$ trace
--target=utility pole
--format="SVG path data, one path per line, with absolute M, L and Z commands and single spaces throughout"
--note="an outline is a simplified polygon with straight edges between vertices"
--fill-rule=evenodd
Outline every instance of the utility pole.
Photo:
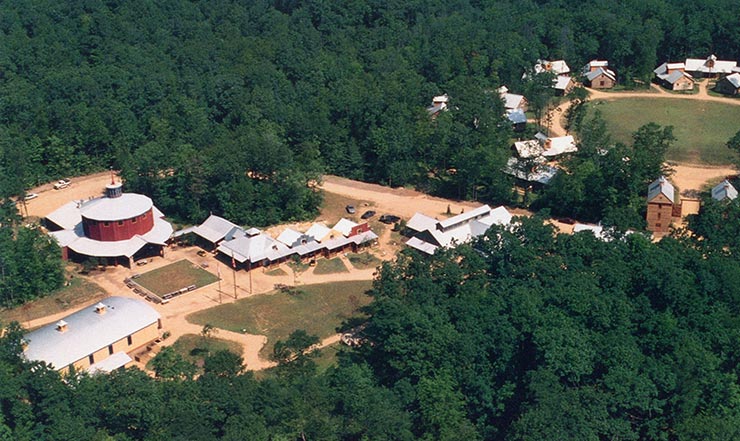
M 237 299 L 237 295 L 236 274 L 236 265 L 234 257 L 234 253 L 232 249 L 231 255 L 232 253 L 232 272 L 233 276 L 234 296 L 235 301 Z
M 218 282 L 219 302 L 220 303 L 222 303 L 222 299 L 221 280 L 221 275 L 220 266 L 217 261 L 217 266 Z

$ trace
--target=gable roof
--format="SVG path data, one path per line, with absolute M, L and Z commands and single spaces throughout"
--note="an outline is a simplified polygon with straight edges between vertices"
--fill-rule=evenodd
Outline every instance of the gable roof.
M 351 233 L 352 228 L 356 227 L 358 224 L 345 218 L 341 218 L 333 228 L 335 230 L 340 232 L 347 238 Z
M 737 65 L 737 61 L 718 60 L 716 56 L 712 54 L 706 59 L 699 59 L 687 58 L 685 62 L 685 68 L 687 71 L 704 73 L 731 73 Z
M 197 226 L 193 227 L 192 231 L 197 235 L 212 243 L 216 243 L 230 236 L 243 232 L 243 229 L 235 224 L 219 216 L 211 214 L 203 223 Z
M 473 239 L 482 235 L 494 224 L 509 224 L 513 216 L 502 206 L 492 210 L 487 204 L 468 211 L 442 221 L 435 221 L 428 216 L 418 213 L 414 217 L 414 227 L 425 229 L 419 231 L 405 244 L 427 254 L 433 254 L 440 247 L 447 247 L 468 242 Z
M 507 111 L 507 117 L 511 123 L 516 124 L 527 123 L 527 117 L 525 113 L 522 109 L 513 109 Z
M 687 72 L 681 71 L 675 71 L 663 78 L 667 83 L 673 84 L 679 80 L 680 79 L 685 77 L 691 80 L 692 81 L 694 81 L 693 77 L 689 74 Z
M 570 68 L 564 60 L 557 60 L 551 61 L 539 59 L 534 67 L 535 74 L 549 71 L 559 75 L 566 74 L 570 72 Z
M 602 75 L 603 75 L 609 78 L 613 81 L 616 81 L 616 74 L 612 70 L 604 68 L 599 68 L 584 74 L 588 81 L 592 81 Z
M 728 180 L 724 180 L 724 181 L 720 183 L 711 190 L 711 197 L 717 201 L 721 201 L 725 199 L 733 200 L 737 198 L 738 194 L 737 190 L 732 186 Z
M 558 90 L 566 90 L 569 84 L 571 83 L 572 79 L 570 76 L 564 75 L 560 75 L 555 79 L 553 87 Z
M 727 76 L 722 80 L 729 82 L 733 87 L 737 89 L 740 88 L 740 73 L 734 73 L 732 74 Z
M 306 232 L 305 234 L 314 238 L 315 241 L 321 242 L 331 231 L 331 229 L 324 225 L 319 223 L 314 223 Z
M 658 196 L 662 194 L 667 198 L 673 203 L 675 202 L 674 195 L 674 187 L 664 176 L 660 176 L 659 178 L 652 182 L 649 186 L 648 190 L 647 201 L 650 202 Z
M 436 226 L 437 220 L 433 218 L 422 213 L 416 212 L 406 224 L 406 227 L 410 229 L 418 232 L 430 229 L 434 229 Z

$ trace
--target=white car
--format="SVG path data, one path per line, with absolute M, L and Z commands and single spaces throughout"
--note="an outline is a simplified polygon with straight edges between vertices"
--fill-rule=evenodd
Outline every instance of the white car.
M 71 183 L 72 182 L 68 179 L 61 179 L 54 184 L 54 189 L 63 189 L 68 187 Z
M 34 199 L 38 197 L 39 195 L 35 193 L 29 193 L 24 196 L 24 201 L 29 201 Z

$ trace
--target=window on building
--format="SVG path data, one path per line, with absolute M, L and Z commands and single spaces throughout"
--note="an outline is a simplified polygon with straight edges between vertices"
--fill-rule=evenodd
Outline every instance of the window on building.
M 104 222 L 103 223 L 104 227 L 108 227 L 110 226 L 110 222 L 106 221 Z
M 657 219 L 660 219 L 661 217 L 661 212 L 658 212 L 657 215 Z
M 137 223 L 138 218 L 136 217 L 132 219 L 131 222 L 133 223 Z
M 662 225 L 661 223 L 657 223 L 655 224 L 656 228 L 660 228 Z
M 130 347 L 133 344 L 131 335 L 130 335 L 128 336 L 127 337 L 127 342 Z
M 142 215 L 142 219 L 146 219 L 147 217 L 147 213 L 145 213 Z
M 94 358 L 94 354 L 90 354 L 88 357 L 89 363 L 91 365 L 95 363 Z
M 113 346 L 111 345 L 108 346 L 108 351 L 109 355 L 112 355 L 113 353 Z
M 600 86 L 604 86 L 605 85 L 605 81 L 601 80 L 603 81 L 600 81 Z
M 120 220 L 118 222 L 119 227 L 120 225 L 121 227 L 124 223 L 124 221 Z

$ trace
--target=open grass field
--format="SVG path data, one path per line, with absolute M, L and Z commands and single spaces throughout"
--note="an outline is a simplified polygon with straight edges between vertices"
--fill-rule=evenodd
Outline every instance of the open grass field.
M 324 338 L 336 333 L 336 329 L 344 320 L 363 315 L 358 309 L 370 303 L 371 299 L 365 292 L 371 288 L 372 281 L 353 281 L 301 286 L 300 290 L 296 290 L 292 293 L 277 293 L 238 300 L 234 303 L 218 306 L 188 315 L 188 321 L 201 325 L 210 324 L 218 328 L 239 332 L 244 329 L 251 334 L 267 335 L 268 341 L 262 350 L 261 355 L 266 358 L 272 353 L 274 344 L 278 340 L 287 338 L 292 331 L 302 329 L 309 333 Z
M 346 272 L 350 272 L 340 258 L 334 258 L 332 259 L 318 259 L 315 266 L 313 273 L 317 275 L 333 274 L 337 273 Z
M 218 277 L 202 269 L 188 260 L 182 260 L 140 275 L 135 281 L 140 285 L 150 291 L 160 296 L 180 289 L 191 285 L 195 285 L 199 288 L 218 281 Z
M 715 165 L 732 163 L 733 155 L 725 146 L 726 142 L 737 132 L 740 119 L 740 106 L 726 105 L 721 103 L 674 99 L 668 100 L 655 100 L 647 98 L 626 98 L 612 101 L 594 100 L 590 107 L 592 112 L 596 109 L 602 112 L 614 141 L 631 144 L 631 134 L 641 126 L 650 122 L 654 122 L 663 126 L 672 125 L 676 139 L 672 148 L 667 155 L 667 159 L 680 162 L 702 163 Z
M 103 289 L 94 283 L 88 281 L 78 277 L 71 280 L 70 285 L 62 288 L 47 296 L 33 301 L 12 309 L 6 309 L 0 310 L 0 322 L 5 323 L 16 321 L 22 324 L 27 321 L 36 319 L 59 313 L 85 304 L 89 304 L 103 299 L 108 296 Z
M 220 339 L 216 336 L 205 339 L 200 335 L 192 334 L 185 334 L 179 338 L 171 346 L 188 361 L 201 368 L 204 360 L 208 355 L 223 350 L 227 350 L 239 355 L 243 355 L 243 348 L 237 343 L 232 341 Z

